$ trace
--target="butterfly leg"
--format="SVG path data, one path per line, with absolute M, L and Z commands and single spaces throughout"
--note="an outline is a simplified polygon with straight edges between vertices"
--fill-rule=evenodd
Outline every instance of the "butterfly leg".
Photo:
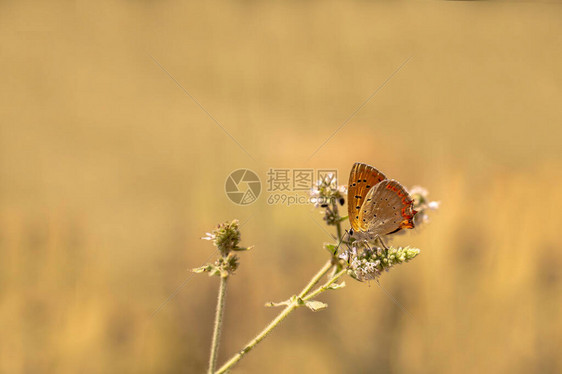
M 376 241 L 378 238 L 379 243 L 381 244 L 384 249 L 389 250 L 389 249 L 386 245 L 384 241 L 380 235 L 377 235 L 375 239 Z
M 361 242 L 365 249 L 370 250 L 368 251 L 373 251 L 373 249 L 370 244 L 368 240 L 364 239 L 365 240 L 361 240 Z

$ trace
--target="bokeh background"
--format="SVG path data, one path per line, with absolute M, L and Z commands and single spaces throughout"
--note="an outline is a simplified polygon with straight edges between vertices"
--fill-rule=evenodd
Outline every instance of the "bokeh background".
M 297 292 L 327 259 L 321 244 L 331 239 L 323 229 L 321 215 L 310 206 L 270 206 L 264 193 L 256 203 L 243 207 L 232 204 L 224 194 L 224 179 L 236 168 L 251 168 L 265 181 L 268 168 L 336 168 L 344 181 L 355 161 L 370 163 L 407 186 L 424 185 L 441 205 L 428 224 L 395 239 L 393 244 L 418 246 L 423 251 L 416 260 L 382 276 L 381 284 L 408 312 L 404 311 L 376 285 L 348 280 L 346 289 L 321 296 L 331 307 L 317 314 L 300 308 L 237 366 L 235 373 L 283 372 L 356 373 L 552 373 L 562 371 L 562 255 L 560 242 L 562 169 L 562 4 L 556 2 L 340 1 L 217 1 L 188 3 L 180 1 L 21 2 L 4 0 L 0 6 L 0 373 L 200 373 L 206 371 L 218 280 L 187 271 L 215 257 L 213 245 L 198 238 L 218 223 L 238 217 L 243 223 L 243 245 L 256 245 L 252 252 L 242 254 L 242 265 L 229 287 L 220 362 L 231 356 L 279 312 L 262 306 L 268 301 L 280 301 Z M 386 85 L 310 159 L 310 155 L 392 75 Z M 250 158 L 174 81 L 182 85 L 255 159 Z

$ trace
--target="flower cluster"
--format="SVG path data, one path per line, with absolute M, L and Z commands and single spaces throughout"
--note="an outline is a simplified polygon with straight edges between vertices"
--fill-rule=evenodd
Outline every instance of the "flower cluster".
M 199 273 L 208 272 L 210 276 L 215 276 L 228 277 L 228 275 L 233 273 L 237 268 L 239 264 L 238 256 L 233 253 L 229 253 L 226 257 L 221 257 L 212 264 L 207 264 L 201 267 L 193 269 L 192 272 Z
M 342 206 L 345 202 L 345 197 L 347 193 L 347 188 L 344 186 L 337 186 L 337 180 L 334 174 L 330 173 L 323 179 L 318 180 L 315 186 L 311 189 L 310 194 L 311 199 L 309 200 L 317 207 L 321 207 L 326 208 L 331 202 L 339 202 Z
M 338 186 L 336 176 L 330 173 L 324 179 L 318 180 L 316 184 L 312 189 L 310 193 L 310 201 L 314 203 L 314 206 L 324 208 L 324 219 L 328 225 L 336 225 L 340 223 L 342 219 L 339 215 L 338 210 L 338 203 L 343 206 L 345 203 L 345 197 L 347 193 L 347 188 L 344 186 Z
M 238 220 L 232 220 L 234 221 L 218 225 L 217 228 L 206 234 L 206 236 L 201 239 L 206 240 L 213 241 L 213 243 L 220 251 L 222 256 L 224 257 L 232 251 L 244 251 L 250 248 L 246 248 L 238 247 L 239 242 L 241 237 L 240 233 Z
M 369 247 L 364 243 L 354 242 L 351 248 L 339 255 L 339 257 L 345 264 L 347 262 L 348 274 L 355 279 L 360 281 L 373 280 L 377 279 L 381 274 L 383 270 L 389 271 L 395 265 L 407 262 L 415 257 L 420 253 L 419 249 L 410 247 L 388 248 Z
M 428 196 L 428 190 L 420 186 L 414 186 L 409 192 L 412 197 L 414 201 L 414 208 L 417 212 L 414 218 L 414 222 L 417 226 L 422 223 L 429 223 L 429 218 L 426 212 L 433 210 L 437 210 L 440 205 L 440 201 L 429 201 Z
M 234 252 L 249 250 L 252 247 L 238 247 L 241 237 L 239 227 L 238 220 L 233 220 L 233 221 L 218 225 L 217 228 L 208 233 L 201 239 L 212 241 L 221 253 L 221 257 L 212 264 L 208 264 L 192 270 L 197 273 L 208 272 L 210 276 L 217 275 L 217 276 L 226 277 L 234 272 L 237 268 L 239 264 L 238 257 Z

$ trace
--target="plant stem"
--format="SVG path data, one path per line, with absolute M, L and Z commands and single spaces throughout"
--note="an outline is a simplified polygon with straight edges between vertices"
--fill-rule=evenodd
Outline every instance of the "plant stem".
M 323 266 L 303 289 L 296 298 L 292 298 L 292 300 L 277 316 L 271 323 L 267 326 L 242 349 L 214 373 L 210 371 L 210 374 L 222 374 L 229 370 L 260 342 L 282 321 L 294 310 L 302 305 L 302 300 L 308 300 L 317 295 L 327 290 L 330 285 L 332 284 L 344 274 L 346 270 L 342 270 L 336 274 L 326 283 L 317 289 L 312 294 L 307 295 L 318 282 L 323 277 L 328 273 L 333 266 L 332 259 Z M 342 231 L 341 222 L 338 210 L 337 201 L 332 201 L 332 208 L 336 218 L 337 243 L 339 244 L 342 239 Z
M 342 241 L 342 233 L 341 222 L 338 209 L 337 202 L 338 201 L 333 200 L 332 203 L 332 209 L 335 214 L 336 220 L 337 218 L 336 227 L 337 235 L 337 239 L 338 243 L 341 239 Z
M 209 367 L 208 374 L 214 374 L 216 366 L 218 356 L 218 352 L 222 327 L 222 323 L 225 303 L 226 291 L 227 280 L 228 276 L 221 276 L 220 279 L 221 279 L 219 289 L 215 319 L 213 337 L 212 341 L 211 352 L 209 362 Z
M 221 367 L 217 370 L 215 374 L 221 374 L 229 370 L 261 341 L 282 321 L 294 310 L 300 306 L 298 300 L 304 297 L 332 267 L 332 263 L 330 259 L 303 289 L 295 299 L 281 311 L 274 320 L 255 337 L 242 349 Z
M 309 294 L 302 298 L 303 301 L 307 301 L 313 298 L 323 292 L 327 290 L 329 286 L 336 282 L 339 278 L 347 272 L 347 269 L 344 268 L 333 276 L 330 280 L 323 285 L 318 288 L 313 292 Z
M 298 296 L 299 298 L 303 298 L 318 282 L 324 275 L 326 275 L 333 265 L 331 259 L 324 264 L 324 265 L 310 281 L 303 289 L 299 294 Z

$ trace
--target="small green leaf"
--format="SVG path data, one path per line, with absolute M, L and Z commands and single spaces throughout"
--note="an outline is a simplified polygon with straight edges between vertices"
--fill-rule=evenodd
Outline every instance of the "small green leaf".
M 308 301 L 305 303 L 306 307 L 307 307 L 314 312 L 324 309 L 328 307 L 328 304 L 318 301 Z
M 337 245 L 332 244 L 328 243 L 324 243 L 324 248 L 333 255 L 336 251 L 337 247 Z
M 338 284 L 336 283 L 334 283 L 327 287 L 327 289 L 334 290 L 339 289 L 345 287 L 345 281 L 342 282 Z
M 210 271 L 211 266 L 210 265 L 206 265 L 204 266 L 192 269 L 191 271 L 195 273 L 202 273 L 208 271 Z
M 214 265 L 210 264 L 209 264 L 196 268 L 192 269 L 191 271 L 195 273 L 200 273 L 209 272 L 209 275 L 215 275 L 219 270 L 219 268 Z
M 253 249 L 254 246 L 249 246 L 251 247 L 238 247 L 231 249 L 234 251 L 247 251 Z

